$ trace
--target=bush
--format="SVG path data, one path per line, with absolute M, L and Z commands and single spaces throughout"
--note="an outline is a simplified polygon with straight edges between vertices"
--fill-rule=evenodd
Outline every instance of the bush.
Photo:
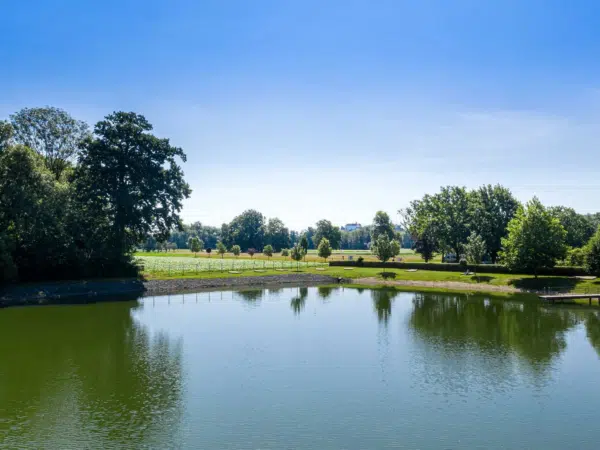
M 290 256 L 289 255 L 289 250 L 287 249 L 282 249 L 281 252 L 281 256 L 286 257 Z
M 356 265 L 359 266 L 363 266 L 364 264 L 364 258 L 361 256 L 359 256 L 356 261 Z M 330 264 L 331 266 L 331 263 Z

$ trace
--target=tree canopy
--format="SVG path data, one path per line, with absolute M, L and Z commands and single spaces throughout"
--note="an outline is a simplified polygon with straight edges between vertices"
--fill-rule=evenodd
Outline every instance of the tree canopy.
M 75 119 L 62 109 L 51 107 L 25 108 L 10 116 L 15 141 L 28 147 L 40 153 L 44 158 L 45 163 L 49 170 L 58 178 L 61 174 L 70 164 L 75 162 L 82 141 L 89 136 L 89 128 L 86 123 Z
M 333 225 L 330 221 L 324 219 L 317 222 L 317 226 L 316 230 L 314 234 L 313 240 L 315 247 L 319 247 L 318 246 L 322 238 L 327 238 L 330 244 L 333 249 L 339 249 L 340 244 L 341 240 L 341 232 L 339 228 Z
M 565 257 L 566 251 L 565 239 L 567 234 L 559 220 L 555 217 L 535 197 L 524 207 L 520 206 L 515 216 L 508 224 L 508 236 L 502 239 L 502 245 L 503 249 L 500 253 L 501 261 L 511 270 L 529 272 L 537 275 L 540 269 L 554 267 L 557 261 Z
M 378 211 L 375 215 L 371 229 L 371 238 L 373 241 L 377 241 L 377 239 L 380 235 L 384 234 L 388 236 L 389 240 L 393 240 L 395 236 L 394 226 L 389 216 L 386 212 L 382 211 Z
M 327 260 L 328 257 L 331 256 L 332 252 L 332 248 L 328 239 L 324 237 L 320 240 L 317 250 L 318 254 L 318 256 Z

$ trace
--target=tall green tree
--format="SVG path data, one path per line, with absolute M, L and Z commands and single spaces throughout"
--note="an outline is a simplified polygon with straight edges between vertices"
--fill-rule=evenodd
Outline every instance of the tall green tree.
M 383 234 L 388 236 L 389 240 L 393 240 L 395 236 L 394 226 L 389 216 L 386 212 L 382 211 L 378 211 L 375 215 L 371 229 L 371 237 L 373 241 L 377 241 L 378 237 Z
M 225 253 L 227 252 L 227 248 L 226 247 L 223 243 L 219 241 L 217 244 L 217 248 L 216 246 L 217 251 L 221 256 L 223 258 Z
M 290 254 L 291 258 L 295 261 L 297 262 L 297 269 L 298 271 L 299 263 L 305 255 L 304 249 L 298 244 L 292 248 Z
M 264 247 L 265 231 L 265 217 L 258 211 L 250 209 L 235 217 L 229 225 L 229 231 L 231 235 L 231 243 L 240 245 L 243 251 L 249 248 L 256 248 L 260 249 Z
M 487 185 L 481 187 L 473 192 L 470 201 L 470 206 L 471 230 L 483 238 L 488 252 L 493 262 L 495 263 L 502 246 L 501 242 L 502 238 L 506 237 L 508 224 L 515 214 L 519 205 L 519 203 L 508 189 L 500 185 Z
M 135 244 L 151 232 L 160 240 L 166 239 L 173 228 L 181 228 L 180 212 L 183 199 L 188 198 L 191 191 L 183 177 L 183 173 L 176 159 L 186 160 L 183 150 L 170 145 L 169 140 L 159 138 L 151 134 L 152 126 L 144 117 L 135 113 L 115 112 L 96 124 L 93 137 L 86 139 L 83 144 L 76 173 L 76 186 L 80 202 L 87 213 L 106 216 L 110 223 L 110 232 L 116 255 L 122 255 L 131 252 Z
M 67 167 L 76 160 L 81 142 L 89 136 L 89 128 L 86 123 L 75 119 L 62 109 L 51 107 L 43 107 L 41 108 L 25 108 L 10 116 L 13 129 L 15 141 L 35 150 L 45 158 L 45 163 L 50 171 L 58 178 Z
M 204 244 L 202 240 L 195 236 L 191 237 L 190 238 L 188 244 L 190 251 L 194 253 L 195 257 L 197 253 L 202 251 L 204 247 Z
M 241 252 L 241 247 L 238 245 L 233 245 L 231 248 L 231 252 L 235 255 L 233 256 L 239 257 L 239 256 Z
M 399 253 L 400 249 L 398 242 L 394 240 L 390 240 L 387 234 L 383 233 L 373 242 L 372 251 L 375 255 L 380 261 L 385 262 Z
M 421 230 L 418 233 L 414 238 L 413 248 L 417 254 L 421 255 L 421 258 L 427 263 L 434 258 L 435 254 L 439 251 L 439 247 L 437 239 L 431 228 L 426 227 Z
M 12 126 L 9 122 L 4 121 L 0 121 L 0 152 L 8 148 L 12 143 L 13 138 L 14 134 L 14 130 Z
M 584 264 L 586 269 L 589 273 L 597 276 L 600 275 L 600 226 L 592 237 L 584 249 Z
M 432 196 L 427 194 L 420 200 L 411 202 L 411 206 L 404 211 L 409 225 L 409 229 L 412 235 L 420 235 L 426 227 L 434 234 L 441 250 L 454 252 L 458 257 L 462 253 L 463 247 L 470 233 L 471 219 L 471 203 L 472 195 L 463 187 L 450 186 L 442 187 L 440 192 Z
M 473 231 L 468 238 L 464 248 L 465 257 L 468 264 L 477 265 L 481 264 L 485 256 L 487 251 L 486 247 L 486 243 L 483 238 L 474 231 Z
M 511 270 L 533 273 L 537 277 L 540 269 L 554 267 L 557 261 L 564 258 L 567 248 L 565 244 L 566 232 L 560 221 L 547 210 L 535 196 L 525 207 L 520 206 L 515 216 L 509 223 L 507 237 L 502 239 L 503 249 L 500 253 L 501 261 Z
M 318 250 L 318 256 L 324 259 L 325 261 L 332 253 L 332 248 L 328 239 L 324 237 L 320 240 L 318 247 L 317 252 Z
M 301 246 L 304 251 L 305 256 L 306 255 L 308 251 L 309 247 L 309 242 L 308 238 L 306 234 L 303 234 L 300 239 L 299 242 L 300 248 Z
M 281 249 L 289 247 L 290 243 L 290 234 L 288 228 L 284 224 L 279 218 L 272 218 L 267 221 L 266 229 L 265 242 L 273 247 L 275 251 L 280 251 Z
M 322 238 L 327 238 L 330 244 L 333 249 L 339 249 L 340 244 L 341 240 L 341 232 L 339 227 L 333 225 L 330 221 L 326 220 L 321 220 L 316 223 L 317 227 L 315 233 L 313 237 L 313 243 L 317 248 Z
M 566 207 L 559 206 L 549 208 L 550 213 L 559 220 L 567 232 L 566 239 L 566 244 L 571 247 L 575 248 L 579 248 L 584 246 L 594 234 L 595 228 L 591 222 L 586 216 L 577 213 L 574 209 Z
M 266 245 L 263 249 L 263 254 L 270 258 L 273 256 L 273 247 L 269 244 L 270 245 Z

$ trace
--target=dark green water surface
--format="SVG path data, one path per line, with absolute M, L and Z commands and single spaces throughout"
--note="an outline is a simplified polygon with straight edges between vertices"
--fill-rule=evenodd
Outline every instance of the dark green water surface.
M 482 296 L 441 295 L 330 288 L 287 288 L 278 290 L 200 293 L 85 305 L 12 308 L 0 310 L 0 448 L 97 449 L 147 448 L 232 449 L 598 449 L 600 445 L 600 315 L 590 308 L 545 308 L 532 301 L 510 301 Z

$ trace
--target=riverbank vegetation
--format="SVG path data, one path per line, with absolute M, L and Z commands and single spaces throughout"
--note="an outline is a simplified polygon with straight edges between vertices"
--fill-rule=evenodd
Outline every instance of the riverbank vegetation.
M 185 161 L 184 151 L 151 134 L 152 126 L 143 116 L 130 112 L 116 112 L 107 116 L 90 130 L 89 126 L 57 108 L 34 108 L 22 110 L 11 116 L 9 121 L 0 122 L 0 281 L 24 281 L 90 278 L 136 275 L 138 270 L 131 255 L 137 244 L 150 234 L 161 240 L 166 240 L 173 229 L 181 225 L 179 214 L 183 199 L 189 197 L 190 192 L 177 161 Z

